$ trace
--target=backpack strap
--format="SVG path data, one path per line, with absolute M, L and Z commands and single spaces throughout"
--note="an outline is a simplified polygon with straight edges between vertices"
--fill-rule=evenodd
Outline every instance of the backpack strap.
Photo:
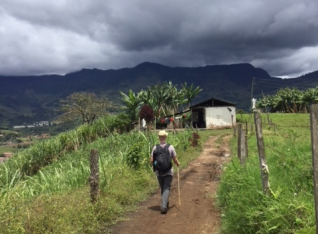
M 154 161 L 156 157 L 159 150 L 163 149 L 168 150 L 170 145 L 170 144 L 167 143 L 165 146 L 165 147 L 162 148 L 159 143 L 158 145 L 157 143 L 156 148 L 153 155 Z
M 168 149 L 170 146 L 171 145 L 167 143 L 164 148 L 164 149 L 168 150 Z M 170 154 L 169 153 L 169 155 L 170 155 Z
M 156 148 L 153 155 L 153 159 L 155 162 L 157 154 L 157 153 L 160 149 L 161 148 L 167 150 L 168 150 L 168 149 L 170 146 L 171 145 L 167 143 L 165 146 L 165 147 L 162 148 L 159 143 L 158 145 L 157 143 Z

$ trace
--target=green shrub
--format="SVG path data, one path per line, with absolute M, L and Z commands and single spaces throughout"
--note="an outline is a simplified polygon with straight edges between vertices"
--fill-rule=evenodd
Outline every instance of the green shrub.
M 144 156 L 143 158 L 142 147 L 142 143 L 138 142 L 139 143 L 135 143 L 129 150 L 127 154 L 126 161 L 128 165 L 136 170 L 140 168 L 143 162 Z
M 132 128 L 131 120 L 130 119 L 128 115 L 124 113 L 119 113 L 114 120 L 114 127 L 118 133 L 122 133 L 130 131 Z

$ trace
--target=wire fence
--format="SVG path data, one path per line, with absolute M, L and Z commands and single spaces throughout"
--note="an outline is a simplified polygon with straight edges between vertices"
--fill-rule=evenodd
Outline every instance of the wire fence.
M 303 129 L 311 133 L 311 140 L 313 172 L 315 192 L 316 229 L 316 233 L 318 234 L 318 163 L 318 105 L 312 105 L 311 107 L 309 124 L 302 123 L 298 125 L 282 124 L 275 124 L 270 118 L 262 117 L 259 112 L 254 112 L 254 120 L 252 124 L 252 118 L 246 120 L 245 124 L 240 124 L 237 126 L 245 131 L 239 130 L 236 132 L 243 132 L 243 135 L 238 134 L 237 139 L 238 157 L 242 165 L 245 166 L 246 157 L 250 154 L 248 153 L 249 149 L 258 154 L 259 160 L 259 167 L 261 172 L 261 176 L 263 191 L 266 194 L 270 193 L 269 176 L 269 170 L 270 164 L 268 167 L 265 152 L 265 148 L 272 154 L 280 155 L 281 157 L 288 158 L 290 155 L 289 151 L 284 150 L 268 145 L 264 146 L 264 140 L 262 134 L 264 128 L 268 129 L 274 132 L 277 136 L 281 136 L 287 138 L 292 142 L 295 142 L 296 147 L 297 132 L 299 129 Z M 292 138 L 288 138 L 286 132 L 291 131 L 292 133 L 292 129 L 298 129 L 291 134 L 295 134 Z M 257 145 L 249 145 L 249 142 L 256 136 Z M 255 161 L 250 160 L 249 163 L 252 166 L 257 166 Z M 239 138 L 245 138 L 244 142 Z M 246 148 L 243 150 L 239 149 Z

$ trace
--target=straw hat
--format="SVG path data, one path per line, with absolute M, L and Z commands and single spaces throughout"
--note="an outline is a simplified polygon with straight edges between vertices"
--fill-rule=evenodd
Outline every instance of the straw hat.
M 165 130 L 161 130 L 160 132 L 159 130 L 158 136 L 167 136 L 168 134 Z

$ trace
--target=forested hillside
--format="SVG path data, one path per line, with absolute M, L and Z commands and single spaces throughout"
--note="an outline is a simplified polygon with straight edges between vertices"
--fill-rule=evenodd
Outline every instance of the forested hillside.
M 125 68 L 117 70 L 112 70 L 84 69 L 80 71 L 64 75 L 21 76 L 15 77 L 0 76 L 0 128 L 7 128 L 17 125 L 29 124 L 35 121 L 52 120 L 56 114 L 53 110 L 58 106 L 59 99 L 63 98 L 75 92 L 79 91 L 92 92 L 105 95 L 115 103 L 120 104 L 120 91 L 127 93 L 130 89 L 136 92 L 146 88 L 151 85 L 161 82 L 170 81 L 177 85 L 186 82 L 195 86 L 199 86 L 204 90 L 195 98 L 194 103 L 213 97 L 231 102 L 237 104 L 237 109 L 249 110 L 251 96 L 259 98 L 264 94 L 272 94 L 285 87 L 296 87 L 300 89 L 315 87 L 318 83 L 318 72 L 314 72 L 294 79 L 283 79 L 271 77 L 267 72 L 260 68 L 256 68 L 249 64 L 217 65 L 201 67 L 170 67 L 152 63 L 143 63 L 133 68 Z

